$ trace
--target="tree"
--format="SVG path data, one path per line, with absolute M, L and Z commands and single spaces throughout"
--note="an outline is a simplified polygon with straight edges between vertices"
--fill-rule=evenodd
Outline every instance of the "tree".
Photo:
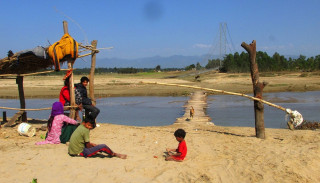
M 186 67 L 185 66 L 185 70 L 191 70 L 195 68 L 195 66 L 196 65 L 192 64 L 190 65 Z
M 156 71 L 160 71 L 161 70 L 161 66 L 159 65 L 157 65 L 155 69 Z
M 213 60 L 208 60 L 208 64 L 204 67 L 207 69 L 216 68 L 220 66 L 220 59 L 211 59 Z
M 200 70 L 202 67 L 198 61 L 196 65 L 196 70 Z
M 266 85 L 265 81 L 262 84 L 259 80 L 259 75 L 258 66 L 256 62 L 256 42 L 254 39 L 250 45 L 249 45 L 244 42 L 242 42 L 241 46 L 247 51 L 249 55 L 250 67 L 252 81 L 253 87 L 254 97 L 262 99 L 263 90 Z M 264 115 L 264 107 L 262 103 L 262 102 L 255 100 L 254 102 L 255 122 L 256 137 L 259 138 L 265 139 Z

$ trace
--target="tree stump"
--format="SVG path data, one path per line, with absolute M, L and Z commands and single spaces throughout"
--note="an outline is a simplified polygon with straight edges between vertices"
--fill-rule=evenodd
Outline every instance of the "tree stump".
M 264 83 L 259 82 L 259 76 L 258 67 L 256 61 L 256 42 L 254 39 L 250 45 L 249 45 L 244 42 L 240 45 L 248 52 L 250 61 L 250 67 L 251 75 L 253 86 L 254 97 L 262 99 L 263 89 L 266 85 L 268 83 L 262 82 Z M 255 124 L 255 128 L 257 138 L 265 139 L 264 115 L 264 107 L 263 103 L 258 101 L 254 100 Z

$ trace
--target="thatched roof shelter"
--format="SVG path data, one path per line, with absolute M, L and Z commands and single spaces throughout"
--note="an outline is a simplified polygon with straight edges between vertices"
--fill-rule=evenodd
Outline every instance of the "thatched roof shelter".
M 66 61 L 68 65 L 68 69 L 71 71 L 71 75 L 69 76 L 70 100 L 70 117 L 74 119 L 75 113 L 75 100 L 73 88 L 74 85 L 72 72 L 74 63 L 77 57 L 78 58 L 91 55 L 91 59 L 90 82 L 89 86 L 90 88 L 90 97 L 95 104 L 94 93 L 94 72 L 95 68 L 96 54 L 100 51 L 96 49 L 97 44 L 97 40 L 93 40 L 89 46 L 84 46 L 76 42 L 73 38 L 69 37 L 68 30 L 67 22 L 63 21 L 64 36 L 62 38 L 72 39 L 72 46 L 73 50 L 63 51 L 55 49 L 61 45 L 65 47 L 65 42 L 59 44 L 58 42 L 54 44 L 48 48 L 46 48 L 39 46 L 31 50 L 24 50 L 16 53 L 12 53 L 12 51 L 8 51 L 8 57 L 0 59 L 0 79 L 12 79 L 12 77 L 16 77 L 16 82 L 18 86 L 18 89 L 20 101 L 20 109 L 15 109 L 19 111 L 11 118 L 11 120 L 5 126 L 12 126 L 17 119 L 20 119 L 20 121 L 27 121 L 27 118 L 25 106 L 25 100 L 23 86 L 23 77 L 29 75 L 37 74 L 42 73 L 38 71 L 47 70 L 54 67 L 56 71 L 59 71 L 60 69 L 59 65 L 62 65 Z M 85 51 L 90 51 L 90 53 L 78 55 L 78 46 Z
M 0 74 L 24 74 L 36 72 L 48 69 L 53 67 L 55 65 L 50 57 L 42 58 L 35 55 L 31 52 L 24 53 L 22 54 L 18 52 L 16 53 L 10 57 L 6 57 L 2 59 L 0 59 Z M 62 59 L 64 60 L 60 60 L 60 64 L 67 61 L 66 59 Z

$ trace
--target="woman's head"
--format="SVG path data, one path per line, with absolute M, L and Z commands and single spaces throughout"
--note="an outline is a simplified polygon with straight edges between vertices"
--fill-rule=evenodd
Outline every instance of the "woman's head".
M 48 122 L 47 125 L 49 133 L 51 131 L 52 123 L 54 119 L 55 116 L 61 114 L 65 113 L 64 112 L 63 106 L 61 102 L 55 102 L 54 104 L 53 102 L 52 108 L 51 115 L 49 119 L 48 118 Z
M 63 106 L 61 102 L 56 102 L 54 103 L 53 103 L 52 107 L 51 116 L 53 116 L 53 117 L 60 114 L 63 114 L 64 112 Z

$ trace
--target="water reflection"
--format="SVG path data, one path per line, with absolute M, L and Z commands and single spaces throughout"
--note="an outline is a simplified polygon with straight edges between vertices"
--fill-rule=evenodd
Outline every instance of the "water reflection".
M 184 110 L 183 106 L 188 99 L 188 97 L 113 97 L 111 98 L 103 98 L 97 99 L 97 106 L 100 110 L 100 113 L 97 119 L 98 122 L 107 123 L 126 125 L 135 126 L 160 126 L 171 125 L 176 119 L 184 114 Z M 58 101 L 55 99 L 26 99 L 26 108 L 44 108 L 51 107 L 53 102 Z M 51 111 L 49 109 L 44 111 L 28 111 L 27 114 L 28 118 L 43 119 L 48 119 Z M 0 99 L 0 106 L 16 108 L 20 107 L 19 101 L 10 99 Z M 9 117 L 13 116 L 16 111 L 10 110 L 6 110 Z M 1 115 L 3 110 L 4 109 L 0 109 Z
M 179 117 L 184 116 L 184 110 L 183 106 L 190 97 L 114 97 L 110 98 L 103 98 L 97 99 L 97 106 L 101 111 L 98 117 L 98 122 L 126 125 L 135 126 L 162 126 L 172 124 Z M 241 126 L 254 127 L 254 114 L 253 101 L 243 97 L 228 95 L 215 95 L 208 97 L 208 105 L 207 114 L 211 117 L 213 122 L 217 125 L 224 126 Z M 297 110 L 303 115 L 304 119 L 311 121 L 320 121 L 320 91 L 315 91 L 311 92 L 292 92 L 270 93 L 264 93 L 264 99 L 286 108 Z M 265 105 L 264 113 L 265 127 L 270 128 L 286 128 L 285 112 L 270 106 Z M 52 103 L 57 99 L 28 99 L 26 102 L 26 108 L 42 108 L 51 107 Z M 28 111 L 28 118 L 44 119 L 48 119 L 50 113 L 50 109 L 45 111 Z M 18 108 L 20 105 L 18 100 L 8 99 L 0 99 L 0 106 Z M 6 110 L 9 117 L 13 116 L 16 111 L 10 110 Z M 1 115 L 4 110 L 0 109 Z
M 208 105 L 207 114 L 211 117 L 213 121 L 216 125 L 225 126 L 237 126 L 254 127 L 255 120 L 254 119 L 254 112 L 253 101 L 243 97 L 228 95 L 215 95 L 208 97 Z M 320 121 L 319 111 L 320 112 L 320 91 L 312 91 L 310 92 L 291 92 L 269 93 L 264 93 L 264 100 L 274 103 L 283 107 L 288 108 L 299 111 L 303 116 L 305 120 L 312 121 Z M 270 128 L 286 128 L 286 114 L 284 111 L 265 105 L 264 112 L 265 127 Z
M 183 105 L 188 99 L 188 97 L 116 97 L 112 98 L 106 98 L 97 100 L 97 107 L 101 109 L 101 112 L 98 117 L 98 121 L 116 124 L 138 126 L 158 126 L 171 125 L 176 119 L 184 114 L 184 110 Z

